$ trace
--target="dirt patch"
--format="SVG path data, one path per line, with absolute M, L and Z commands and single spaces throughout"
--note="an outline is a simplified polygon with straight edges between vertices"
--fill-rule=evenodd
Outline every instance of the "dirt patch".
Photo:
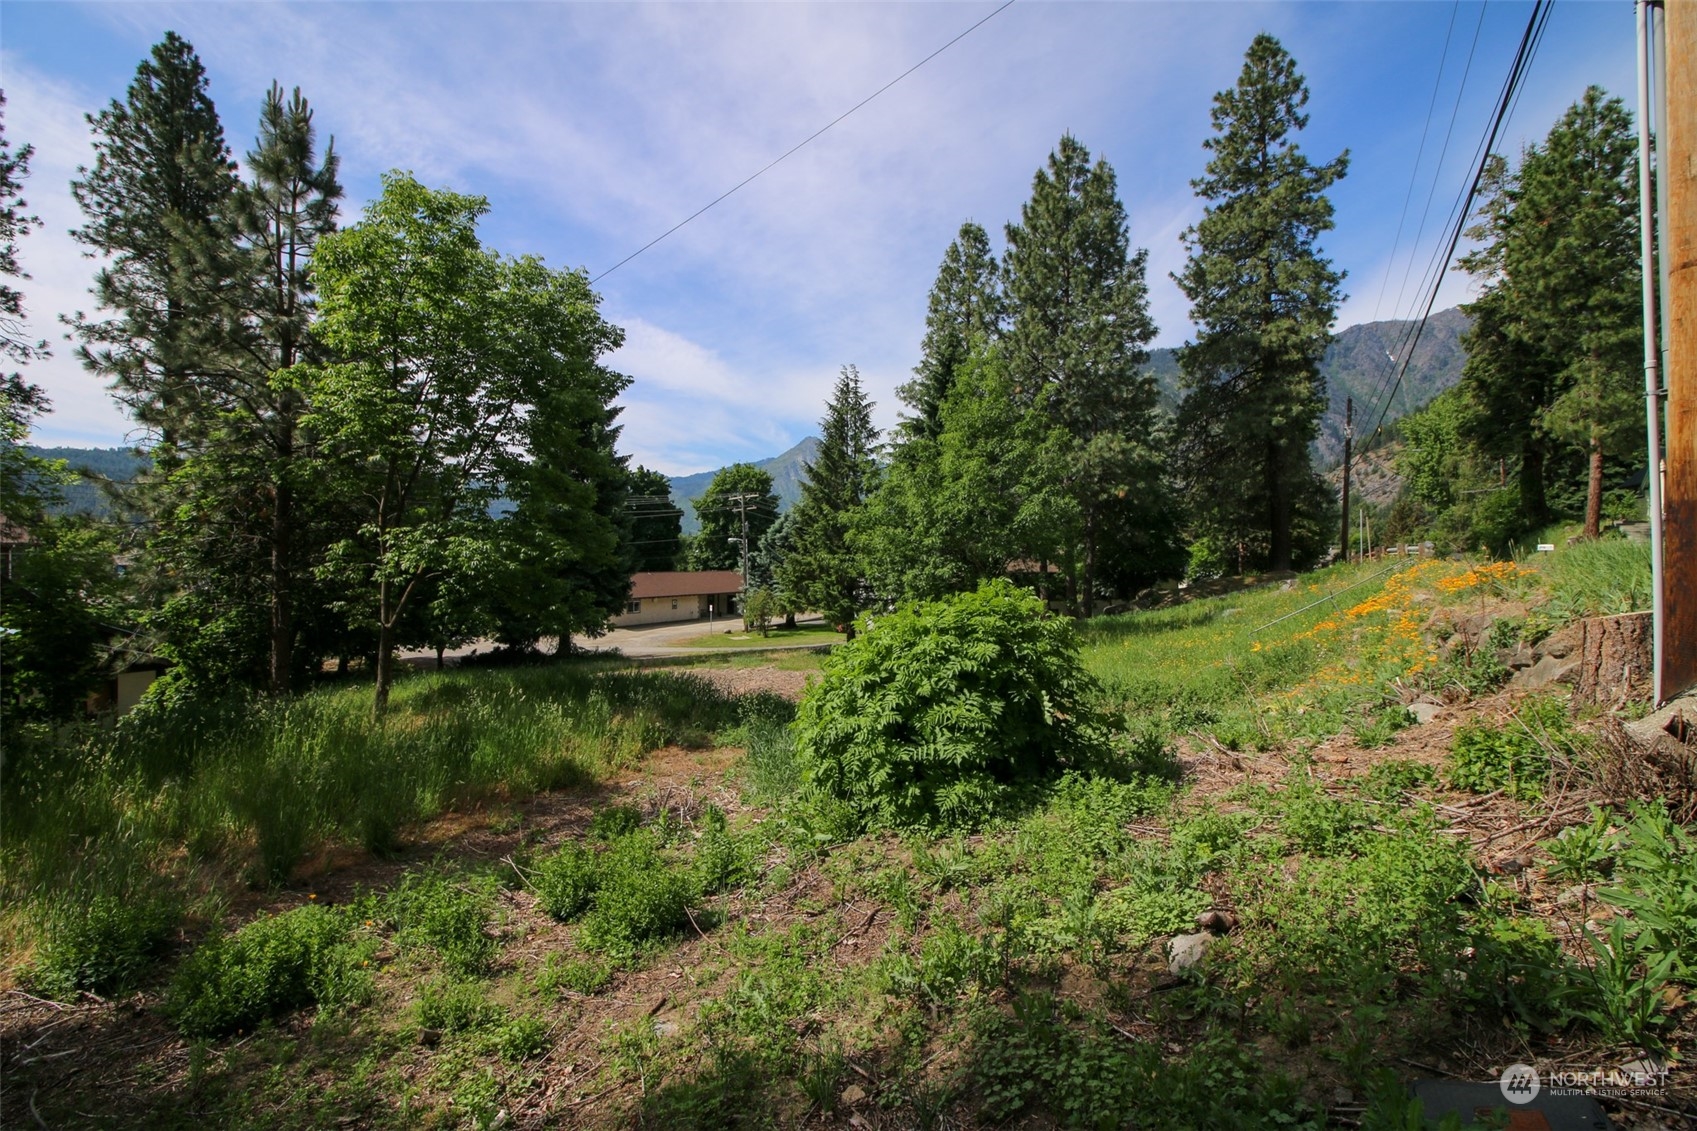
M 773 667 L 749 667 L 745 668 L 691 668 L 690 673 L 709 682 L 728 695 L 736 696 L 758 692 L 766 692 L 776 694 L 792 701 L 799 701 L 808 683 L 811 672 L 784 670 Z

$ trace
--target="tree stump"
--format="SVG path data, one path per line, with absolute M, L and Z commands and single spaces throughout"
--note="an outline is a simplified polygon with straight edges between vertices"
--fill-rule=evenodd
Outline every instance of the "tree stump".
M 1581 651 L 1577 685 L 1573 698 L 1576 703 L 1619 703 L 1652 694 L 1653 660 L 1652 614 L 1647 611 L 1608 617 L 1589 618 L 1581 622 Z

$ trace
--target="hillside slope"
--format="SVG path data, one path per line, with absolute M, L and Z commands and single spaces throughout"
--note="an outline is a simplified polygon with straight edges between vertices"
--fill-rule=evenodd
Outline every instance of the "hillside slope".
M 1324 468 L 1341 460 L 1346 398 L 1353 397 L 1356 407 L 1356 430 L 1360 436 L 1376 422 L 1385 384 L 1394 377 L 1391 357 L 1412 323 L 1394 320 L 1359 324 L 1338 332 L 1320 367 L 1327 383 L 1328 405 L 1314 449 L 1315 462 Z M 1421 407 L 1458 381 L 1466 358 L 1459 339 L 1470 321 L 1458 307 L 1436 313 L 1428 320 L 1401 387 L 1384 418 L 1387 423 Z M 1181 399 L 1176 349 L 1152 350 L 1149 368 L 1159 387 L 1163 407 L 1171 411 Z

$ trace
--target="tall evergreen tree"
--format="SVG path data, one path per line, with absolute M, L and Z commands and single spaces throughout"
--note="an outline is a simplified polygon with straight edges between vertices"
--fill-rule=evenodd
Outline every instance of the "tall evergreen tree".
M 876 468 L 874 454 L 879 434 L 871 419 L 872 403 L 865 393 L 856 367 L 847 364 L 842 370 L 821 424 L 821 438 L 816 458 L 806 465 L 801 498 L 795 509 L 792 548 L 778 571 L 781 587 L 803 605 L 824 615 L 829 623 L 845 625 L 852 640 L 854 620 L 864 602 L 864 568 L 849 542 L 850 525 L 872 486 Z
M 1251 547 L 1252 557 L 1275 569 L 1289 569 L 1297 557 L 1296 535 L 1306 502 L 1324 499 L 1307 454 L 1326 402 L 1319 364 L 1329 342 L 1343 278 L 1317 250 L 1317 237 L 1333 226 L 1333 209 L 1325 192 L 1346 173 L 1348 152 L 1317 166 L 1300 149 L 1295 135 L 1307 126 L 1308 88 L 1294 61 L 1275 37 L 1262 33 L 1251 43 L 1236 86 L 1215 95 L 1206 175 L 1191 183 L 1207 203 L 1203 218 L 1184 234 L 1190 260 L 1175 279 L 1190 301 L 1199 336 L 1178 354 L 1186 396 L 1177 418 L 1183 464 L 1193 509 L 1207 533 Z
M 914 379 L 897 389 L 897 395 L 915 414 L 903 420 L 900 430 L 905 438 L 935 439 L 940 431 L 942 407 L 962 365 L 966 364 L 977 340 L 993 340 L 1001 331 L 1006 309 L 999 287 L 999 269 L 984 228 L 967 220 L 946 251 L 928 300 L 926 331 Z
M 1546 449 L 1561 442 L 1583 451 L 1588 468 L 1584 532 L 1594 538 L 1600 529 L 1604 457 L 1636 451 L 1642 422 L 1639 381 L 1642 352 L 1636 146 L 1630 114 L 1622 102 L 1593 85 L 1557 122 L 1542 143 L 1526 149 L 1517 171 L 1495 161 L 1486 204 L 1473 234 L 1486 243 L 1462 264 L 1486 282 L 1485 294 L 1468 308 L 1475 320 L 1463 385 L 1476 411 L 1470 432 L 1486 447 L 1519 446 L 1523 515 L 1530 525 L 1548 518 L 1544 498 Z
M 29 174 L 34 147 L 28 143 L 14 150 L 6 143 L 4 128 L 5 92 L 0 91 L 0 358 L 11 363 L 26 363 L 49 355 L 46 341 L 29 341 L 23 329 L 24 307 L 22 293 L 10 280 L 27 280 L 29 276 L 22 268 L 18 253 L 18 240 L 42 225 L 40 219 L 28 212 L 29 205 L 22 195 L 22 183 Z M 7 376 L 17 379 L 8 386 L 12 401 L 17 402 L 25 387 L 16 374 Z
M 1074 446 L 1064 477 L 1077 508 L 1079 525 L 1076 547 L 1063 562 L 1077 610 L 1088 616 L 1103 576 L 1105 549 L 1131 527 L 1170 526 L 1156 442 L 1156 394 L 1153 379 L 1143 373 L 1155 327 L 1148 310 L 1145 250 L 1132 251 L 1113 169 L 1104 159 L 1092 164 L 1087 148 L 1067 134 L 1034 179 L 1031 199 L 1022 207 L 1020 224 L 1008 224 L 1003 276 L 1009 319 L 1007 360 L 1017 396 L 1027 405 L 1041 403 L 1051 419 L 1068 433 Z
M 93 292 L 99 305 L 115 313 L 103 321 L 77 315 L 81 357 L 92 371 L 112 379 L 114 395 L 142 425 L 155 431 L 167 447 L 189 440 L 188 432 L 217 414 L 202 411 L 195 378 L 210 369 L 229 365 L 225 300 L 234 266 L 232 251 L 239 184 L 202 65 L 190 44 L 170 31 L 140 65 L 124 99 L 89 117 L 96 160 L 70 186 L 87 222 L 72 235 L 108 261 L 96 274 Z M 168 450 L 155 461 L 170 464 Z

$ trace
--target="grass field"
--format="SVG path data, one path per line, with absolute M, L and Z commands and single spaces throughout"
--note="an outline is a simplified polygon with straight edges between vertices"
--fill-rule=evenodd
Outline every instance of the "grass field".
M 8 746 L 3 851 L 8 977 L 36 996 L 6 999 L 0 1122 L 54 1126 L 491 1127 L 1420 1127 L 1402 1084 L 1434 1069 L 1486 1081 L 1510 1062 L 1611 1065 L 1688 1048 L 1697 1030 L 1685 998 L 1697 977 L 1697 846 L 1664 808 L 1608 794 L 1609 734 L 1556 698 L 1503 693 L 1495 642 L 1537 638 L 1569 618 L 1637 604 L 1642 554 L 1617 541 L 1514 564 L 1451 562 L 1336 568 L 1280 585 L 1080 626 L 1082 657 L 1137 760 L 1114 777 L 1066 777 L 1021 812 L 961 832 L 856 834 L 811 798 L 795 756 L 790 703 L 758 688 L 793 685 L 822 662 L 815 654 L 733 655 L 628 671 L 601 664 L 415 675 L 398 684 L 392 716 L 373 724 L 360 687 L 322 690 L 279 705 L 232 704 Z M 1688 1072 L 1676 1061 L 1663 1089 L 1615 1110 L 1649 1128 L 1694 1110 Z M 1167 940 L 1203 934 L 1201 963 L 1175 971 Z M 1403 704 L 1417 693 L 1445 702 L 1435 722 L 1415 726 Z

